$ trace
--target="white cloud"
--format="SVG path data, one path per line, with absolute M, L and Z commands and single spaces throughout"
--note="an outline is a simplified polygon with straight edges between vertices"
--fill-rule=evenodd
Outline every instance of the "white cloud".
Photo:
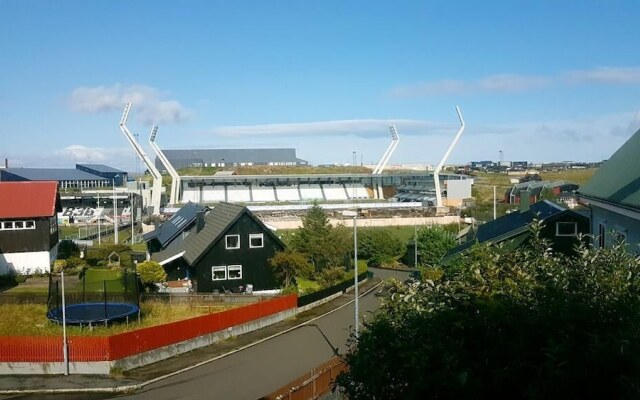
M 400 98 L 426 96 L 453 95 L 483 93 L 510 93 L 525 92 L 545 88 L 555 84 L 561 85 L 568 84 L 610 84 L 633 85 L 640 84 L 640 67 L 600 67 L 586 70 L 565 71 L 554 75 L 543 76 L 539 75 L 524 75 L 509 73 L 492 75 L 476 80 L 466 80 L 449 79 L 430 81 L 394 87 L 388 92 L 391 96 Z
M 613 67 L 601 67 L 588 70 L 569 71 L 566 75 L 569 80 L 578 83 L 590 83 L 634 85 L 636 84 L 640 84 L 640 67 L 621 68 Z
M 92 113 L 119 110 L 123 108 L 125 103 L 130 102 L 139 111 L 138 118 L 144 123 L 150 124 L 157 123 L 174 123 L 181 122 L 189 118 L 192 112 L 176 100 L 166 100 L 164 95 L 158 89 L 143 85 L 136 85 L 124 86 L 118 84 L 111 86 L 81 87 L 74 89 L 70 96 L 69 102 L 70 106 L 75 112 Z
M 496 92 L 520 92 L 542 88 L 550 84 L 551 78 L 540 76 L 509 74 L 500 74 L 496 75 L 490 76 L 478 81 L 476 87 L 477 91 Z
M 389 136 L 389 126 L 395 125 L 401 135 L 406 134 L 410 135 L 417 134 L 431 134 L 441 132 L 449 127 L 445 125 L 423 120 L 391 119 L 358 119 L 354 120 L 342 120 L 296 123 L 271 124 L 239 126 L 225 126 L 212 129 L 210 133 L 226 137 L 261 136 L 349 136 L 349 135 L 366 137 Z
M 108 160 L 113 155 L 114 151 L 100 148 L 93 148 L 80 145 L 71 145 L 55 152 L 55 154 L 64 159 L 67 159 L 73 162 L 102 162 Z

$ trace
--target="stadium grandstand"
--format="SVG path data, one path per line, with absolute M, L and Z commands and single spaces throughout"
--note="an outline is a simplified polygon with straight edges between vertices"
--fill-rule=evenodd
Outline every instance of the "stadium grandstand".
M 296 150 L 293 148 L 277 148 L 275 149 L 196 149 L 174 150 L 163 150 L 164 155 L 176 170 L 193 167 L 218 167 L 241 166 L 263 165 L 280 166 L 287 166 L 308 165 L 308 161 L 296 158 Z M 166 168 L 158 157 L 155 158 L 155 166 L 161 171 L 166 171 Z
M 315 201 L 336 203 L 365 200 L 387 200 L 393 202 L 425 202 L 431 205 L 435 200 L 433 172 L 415 172 L 399 173 L 379 175 L 365 174 L 307 174 L 275 175 L 239 175 L 181 176 L 182 185 L 180 193 L 180 203 L 194 202 L 203 204 L 219 202 L 262 203 L 285 202 L 291 203 Z M 463 175 L 442 175 L 441 179 L 444 187 L 449 189 L 456 198 L 454 204 L 459 204 L 462 199 L 471 197 L 471 186 L 474 181 Z

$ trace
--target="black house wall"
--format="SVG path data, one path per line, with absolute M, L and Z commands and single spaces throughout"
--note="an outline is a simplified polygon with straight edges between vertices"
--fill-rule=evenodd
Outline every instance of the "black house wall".
M 240 286 L 246 287 L 248 283 L 252 284 L 254 290 L 260 290 L 273 289 L 277 287 L 275 278 L 267 261 L 278 251 L 284 250 L 282 245 L 271 237 L 269 233 L 265 231 L 263 227 L 245 213 L 221 237 L 194 267 L 197 287 L 197 292 L 211 292 L 215 290 L 234 290 Z M 229 265 L 242 265 L 242 279 L 212 281 L 212 266 L 227 266 Z M 240 249 L 226 249 L 225 235 L 240 234 Z M 263 248 L 249 248 L 249 235 L 263 233 Z
M 35 223 L 35 229 L 11 230 L 0 230 L 0 253 L 12 253 L 29 252 L 48 251 L 56 245 L 58 241 L 58 230 L 53 234 L 50 233 L 50 218 L 42 218 L 34 219 Z M 15 219 L 18 220 L 26 220 L 24 219 Z

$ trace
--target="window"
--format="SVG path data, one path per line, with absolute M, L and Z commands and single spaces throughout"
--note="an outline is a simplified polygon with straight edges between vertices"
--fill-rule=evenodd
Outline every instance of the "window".
M 606 243 L 606 225 L 601 223 L 602 224 L 599 224 L 598 232 L 598 236 L 599 248 L 604 248 Z
M 35 229 L 35 221 L 31 220 L 29 221 L 25 221 L 25 229 Z
M 242 266 L 240 265 L 232 265 L 228 266 L 228 278 L 229 280 L 238 279 L 242 279 Z
M 14 224 L 14 229 L 24 229 L 24 221 L 15 221 Z
M 226 235 L 225 238 L 226 245 L 226 249 L 239 249 L 240 247 L 240 236 L 238 235 Z
M 556 225 L 556 236 L 573 236 L 577 235 L 577 223 L 575 222 L 557 222 Z
M 263 238 L 263 234 L 261 233 L 259 234 L 250 234 L 249 237 L 249 247 L 252 248 L 260 248 L 264 247 Z
M 213 281 L 222 280 L 226 280 L 227 278 L 227 270 L 225 266 L 215 266 L 213 267 L 212 268 L 212 279 Z

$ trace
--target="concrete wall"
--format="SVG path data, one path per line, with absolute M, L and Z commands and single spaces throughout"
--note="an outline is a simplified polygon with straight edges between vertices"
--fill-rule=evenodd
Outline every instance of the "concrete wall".
M 0 275 L 6 274 L 12 272 L 16 272 L 21 274 L 32 273 L 39 269 L 41 273 L 49 272 L 51 264 L 55 258 L 57 253 L 57 246 L 50 251 L 29 252 L 17 253 L 0 253 Z

